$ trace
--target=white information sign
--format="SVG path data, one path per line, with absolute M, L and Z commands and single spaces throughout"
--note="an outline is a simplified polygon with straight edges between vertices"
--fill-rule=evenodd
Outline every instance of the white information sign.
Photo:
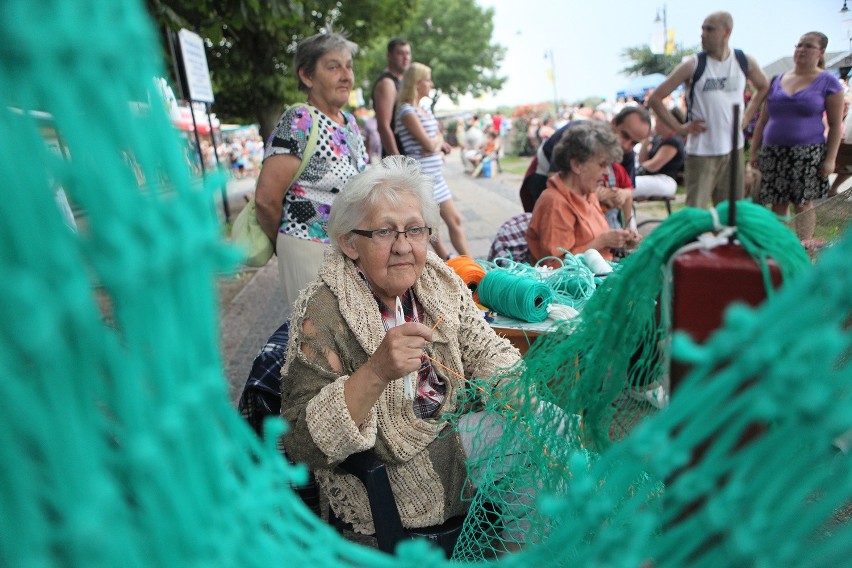
M 178 34 L 189 95 L 191 100 L 209 103 L 214 103 L 213 93 L 203 40 L 199 35 L 186 29 L 181 29 Z

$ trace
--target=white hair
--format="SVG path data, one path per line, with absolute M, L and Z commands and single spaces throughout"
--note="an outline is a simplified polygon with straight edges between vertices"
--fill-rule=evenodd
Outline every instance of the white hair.
M 348 234 L 369 216 L 370 211 L 383 199 L 387 200 L 392 208 L 399 205 L 401 196 L 414 195 L 420 203 L 424 220 L 427 226 L 437 229 L 440 218 L 439 207 L 435 201 L 432 177 L 422 173 L 419 163 L 410 157 L 402 156 L 387 156 L 377 165 L 371 166 L 351 179 L 335 199 L 328 220 L 327 231 L 333 247 L 340 249 L 338 239 Z

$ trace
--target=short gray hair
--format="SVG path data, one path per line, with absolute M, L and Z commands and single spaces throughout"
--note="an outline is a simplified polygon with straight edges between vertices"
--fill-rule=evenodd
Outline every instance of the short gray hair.
M 568 127 L 554 149 L 552 162 L 559 172 L 568 172 L 571 168 L 571 160 L 575 160 L 580 163 L 584 163 L 600 155 L 604 155 L 612 162 L 618 162 L 622 159 L 623 153 L 617 136 L 610 125 L 599 121 L 585 121 Z
M 358 45 L 345 38 L 342 34 L 325 32 L 313 35 L 304 39 L 298 44 L 294 57 L 294 69 L 300 91 L 308 92 L 308 87 L 302 81 L 299 75 L 299 70 L 303 68 L 308 76 L 313 77 L 319 60 L 328 52 L 340 49 L 348 51 L 353 58 L 358 52 Z
M 395 155 L 386 157 L 378 164 L 369 167 L 352 178 L 335 198 L 328 220 L 327 230 L 332 246 L 339 250 L 339 238 L 351 233 L 368 215 L 381 199 L 387 199 L 392 207 L 397 207 L 402 196 L 413 195 L 418 198 L 426 225 L 437 230 L 440 217 L 439 208 L 434 198 L 433 178 L 422 173 L 420 166 L 417 161 L 409 157 Z

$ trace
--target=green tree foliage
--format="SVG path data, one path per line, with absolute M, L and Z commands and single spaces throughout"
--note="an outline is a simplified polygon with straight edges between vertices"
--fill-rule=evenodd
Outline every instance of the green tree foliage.
M 356 82 L 359 64 L 372 56 L 368 47 L 372 39 L 378 36 L 387 37 L 405 26 L 410 13 L 416 12 L 421 0 L 309 0 L 146 0 L 150 12 L 160 26 L 166 44 L 164 29 L 188 28 L 206 39 L 208 60 L 216 99 L 214 110 L 225 120 L 258 122 L 263 137 L 269 134 L 285 105 L 304 100 L 304 94 L 298 92 L 292 61 L 293 53 L 299 40 L 326 28 L 347 32 L 348 38 L 365 48 L 356 61 Z
M 402 37 L 411 43 L 413 60 L 431 66 L 435 92 L 433 106 L 440 94 L 447 94 L 455 103 L 462 94 L 469 93 L 474 96 L 500 89 L 507 78 L 497 76 L 497 71 L 505 53 L 505 47 L 491 43 L 494 27 L 494 8 L 481 8 L 474 0 L 431 0 L 419 4 L 407 26 L 378 41 L 365 76 L 365 92 L 370 93 L 372 79 L 386 66 L 386 42 L 393 37 Z
M 630 61 L 632 64 L 622 69 L 622 73 L 631 76 L 642 76 L 657 73 L 668 75 L 681 61 L 683 57 L 696 53 L 697 48 L 690 48 L 684 49 L 677 46 L 672 54 L 665 55 L 652 53 L 649 45 L 641 45 L 634 47 L 628 47 L 622 51 L 622 58 Z

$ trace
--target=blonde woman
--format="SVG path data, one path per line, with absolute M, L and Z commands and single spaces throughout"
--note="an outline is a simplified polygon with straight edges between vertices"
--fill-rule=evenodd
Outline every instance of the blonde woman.
M 404 74 L 400 90 L 396 124 L 396 131 L 402 143 L 404 153 L 418 161 L 424 173 L 432 177 L 434 185 L 434 197 L 440 208 L 440 215 L 448 227 L 451 242 L 459 255 L 470 255 L 469 247 L 461 225 L 461 217 L 455 206 L 448 186 L 442 174 L 443 157 L 441 153 L 446 145 L 435 117 L 429 108 L 419 104 L 422 99 L 428 96 L 432 88 L 431 69 L 427 66 L 414 61 Z M 446 260 L 450 256 L 446 246 L 437 238 L 432 244 L 437 254 Z

